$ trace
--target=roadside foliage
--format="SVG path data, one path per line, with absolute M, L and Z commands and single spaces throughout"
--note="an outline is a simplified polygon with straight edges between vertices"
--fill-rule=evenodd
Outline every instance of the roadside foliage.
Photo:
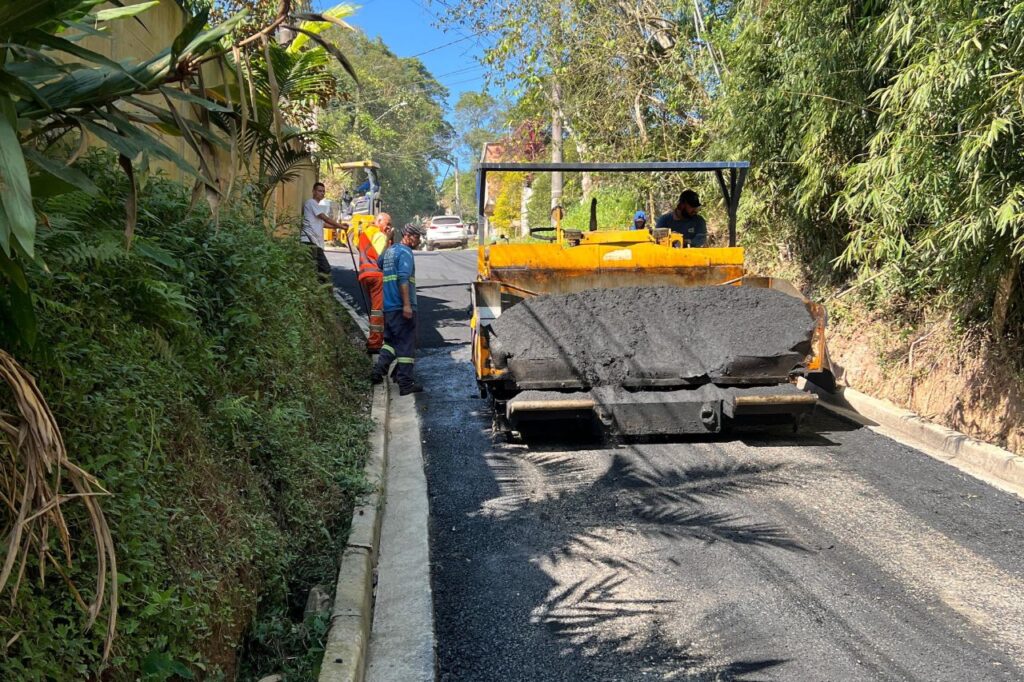
M 13 605 L 7 598 L 0 617 L 6 640 L 20 632 L 0 663 L 0 677 L 11 679 L 86 677 L 103 669 L 111 679 L 162 679 L 187 673 L 200 677 L 236 670 L 235 649 L 243 639 L 250 673 L 272 673 L 282 665 L 275 652 L 295 638 L 308 638 L 297 654 L 318 648 L 317 635 L 301 617 L 306 588 L 332 580 L 353 498 L 362 491 L 361 466 L 367 432 L 361 410 L 366 362 L 361 351 L 345 341 L 347 332 L 299 245 L 251 228 L 262 216 L 233 208 L 222 212 L 219 231 L 210 230 L 210 210 L 189 208 L 188 189 L 159 179 L 146 184 L 134 248 L 124 250 L 120 223 L 129 183 L 107 156 L 88 156 L 81 167 L 102 191 L 93 199 L 76 192 L 47 202 L 52 228 L 40 233 L 40 250 L 51 255 L 49 272 L 31 264 L 27 275 L 35 293 L 41 338 L 26 360 L 60 422 L 69 452 L 113 494 L 100 498 L 117 546 L 119 596 L 117 634 L 108 663 L 102 664 L 103 621 L 89 631 L 67 579 L 85 599 L 91 594 L 96 557 L 91 541 L 76 536 L 72 564 L 48 570 L 45 586 L 34 579 L 23 581 Z M 81 506 L 62 505 L 73 535 L 82 534 L 87 519 Z M 246 639 L 245 634 L 254 618 L 260 627 Z M 29 577 L 38 569 L 34 555 L 29 557 Z
M 749 159 L 753 165 L 742 209 L 745 242 L 756 262 L 788 272 L 822 294 L 855 286 L 859 297 L 915 322 L 924 309 L 943 309 L 968 326 L 984 325 L 993 337 L 1014 347 L 1024 341 L 1024 306 L 1020 264 L 1024 246 L 1024 158 L 1019 151 L 1024 115 L 1024 7 L 1023 3 L 799 0 L 794 2 L 643 0 L 632 2 L 467 0 L 444 4 L 448 22 L 488 34 L 492 45 L 484 59 L 494 69 L 490 81 L 513 98 L 512 123 L 540 118 L 561 127 L 564 146 L 582 160 Z M 630 196 L 633 209 L 666 211 L 681 188 L 646 179 L 601 177 L 566 186 L 566 206 L 604 191 Z M 713 233 L 718 193 L 699 177 L 694 184 L 708 198 Z
M 337 79 L 354 77 L 348 59 L 322 33 L 345 30 L 351 5 L 305 14 L 290 2 L 241 2 L 233 13 L 219 3 L 194 2 L 170 45 L 151 45 L 152 57 L 113 60 L 104 44 L 114 22 L 145 22 L 156 1 L 126 5 L 95 0 L 0 0 L 0 399 L 0 499 L 4 501 L 0 586 L 5 606 L 0 611 L 0 677 L 7 679 L 177 679 L 260 676 L 277 670 L 304 680 L 316 669 L 326 619 L 303 619 L 302 602 L 310 586 L 331 581 L 353 501 L 362 491 L 364 356 L 355 349 L 326 289 L 317 283 L 304 249 L 271 236 L 278 218 L 272 192 L 337 149 L 307 113 L 337 91 Z M 162 178 L 167 167 L 193 179 L 191 188 Z M 275 39 L 280 29 L 299 37 L 286 46 Z
M 371 158 L 379 163 L 383 206 L 397 226 L 412 221 L 417 214 L 422 217 L 431 215 L 438 209 L 432 163 L 447 163 L 453 130 L 444 118 L 444 107 L 447 91 L 416 57 L 401 58 L 379 40 L 372 40 L 359 33 L 348 32 L 335 36 L 338 47 L 348 56 L 358 80 L 343 79 L 338 73 L 338 91 L 318 114 L 323 130 L 337 140 L 338 161 L 354 161 Z M 353 190 L 365 180 L 361 176 L 333 170 L 327 162 L 322 172 L 330 197 L 336 199 L 344 189 Z

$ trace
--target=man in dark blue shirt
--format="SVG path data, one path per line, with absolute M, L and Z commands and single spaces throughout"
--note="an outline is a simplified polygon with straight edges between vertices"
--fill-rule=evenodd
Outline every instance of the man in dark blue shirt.
M 396 362 L 395 376 L 401 396 L 421 392 L 424 388 L 414 381 L 413 373 L 416 339 L 416 311 L 415 264 L 413 249 L 417 248 L 425 231 L 422 226 L 409 224 L 404 227 L 402 241 L 386 249 L 379 262 L 383 275 L 384 342 L 370 377 L 374 384 L 381 383 L 392 362 Z
M 659 217 L 656 223 L 656 228 L 669 228 L 672 232 L 683 234 L 685 247 L 704 247 L 707 239 L 707 227 L 704 218 L 698 214 L 698 210 L 701 205 L 697 192 L 688 189 L 682 192 L 677 205 L 674 210 Z

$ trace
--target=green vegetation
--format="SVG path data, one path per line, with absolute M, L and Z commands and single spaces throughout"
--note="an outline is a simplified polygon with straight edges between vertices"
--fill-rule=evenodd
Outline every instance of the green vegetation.
M 478 218 L 477 212 L 475 170 L 484 144 L 502 139 L 505 134 L 504 126 L 507 119 L 506 105 L 485 92 L 466 91 L 462 93 L 453 108 L 452 158 L 447 161 L 449 168 L 444 172 L 439 192 L 439 201 L 445 213 L 460 215 L 465 223 L 475 223 Z M 456 194 L 456 161 L 458 166 L 458 198 Z
M 103 42 L 112 21 L 143 27 L 156 1 L 99 9 L 99 0 L 44 0 L 5 4 L 0 14 L 0 195 L 0 495 L 5 513 L 0 565 L 0 639 L 4 644 L 0 675 L 5 679 L 156 679 L 245 675 L 277 670 L 308 680 L 327 622 L 302 623 L 302 601 L 313 583 L 331 584 L 353 499 L 362 489 L 364 366 L 326 288 L 316 283 L 305 251 L 270 239 L 264 209 L 272 189 L 334 148 L 306 113 L 336 91 L 331 59 L 347 79 L 352 75 L 344 55 L 319 35 L 354 10 L 343 5 L 319 14 L 296 12 L 289 2 L 195 0 L 171 44 L 149 46 L 155 54 L 112 60 Z M 197 179 L 191 190 L 155 178 L 157 162 Z M 262 39 L 281 24 L 301 36 L 286 47 Z M 81 161 L 89 146 L 99 142 L 111 153 Z
M 69 584 L 88 602 L 93 596 L 97 556 L 81 505 L 64 503 L 74 550 L 70 566 L 49 565 L 45 585 L 38 580 L 38 554 L 32 553 L 12 606 L 7 593 L 0 624 L 7 647 L 0 661 L 2 679 L 105 679 L 232 678 L 240 664 L 243 680 L 279 671 L 298 681 L 311 678 L 327 621 L 301 622 L 306 589 L 317 583 L 332 585 L 354 498 L 365 489 L 360 475 L 368 431 L 364 417 L 366 361 L 300 245 L 267 236 L 260 214 L 223 209 L 217 230 L 205 208 L 190 209 L 187 188 L 153 178 L 141 190 L 134 248 L 123 248 L 123 209 L 130 187 L 109 156 L 96 156 L 83 169 L 101 191 L 92 196 L 72 192 L 44 204 L 50 227 L 39 231 L 38 252 L 48 268 L 34 262 L 27 269 L 38 315 L 38 343 L 21 360 L 36 377 L 59 422 L 71 457 L 113 493 L 101 500 L 118 550 L 119 615 L 117 636 L 109 663 L 102 663 L 103 618 L 89 631 Z M 244 660 L 238 665 L 234 652 L 244 640 Z
M 119 152 L 118 161 L 135 188 L 136 163 L 147 168 L 151 157 L 176 165 L 212 188 L 215 184 L 205 164 L 202 171 L 191 165 L 155 133 L 159 127 L 167 134 L 184 135 L 199 149 L 194 137 L 199 127 L 183 121 L 174 103 L 192 95 L 171 86 L 172 79 L 214 51 L 235 20 L 207 30 L 205 13 L 188 23 L 171 44 L 150 58 L 119 63 L 78 43 L 83 36 L 96 35 L 111 22 L 132 20 L 156 3 L 94 11 L 96 0 L 71 0 L 63 2 L 6 3 L 0 15 L 0 77 L 5 85 L 0 96 L 0 236 L 0 328 L 6 348 L 17 351 L 34 343 L 34 319 L 22 267 L 35 257 L 38 200 L 73 190 L 96 194 L 98 189 L 89 179 L 63 162 L 81 154 L 68 140 L 76 137 L 84 142 L 90 134 Z M 130 244 L 137 215 L 135 200 L 125 204 L 125 240 Z M 146 112 L 147 118 L 123 110 L 131 104 Z M 134 99 L 145 92 L 156 96 L 147 103 Z M 54 151 L 62 152 L 59 160 L 52 157 Z
M 344 150 L 347 157 L 338 160 L 347 161 L 371 158 L 380 164 L 383 209 L 391 214 L 396 226 L 411 221 L 415 215 L 428 216 L 437 212 L 436 190 L 431 162 L 447 160 L 452 129 L 444 119 L 444 101 L 448 93 L 417 58 L 398 58 L 383 42 L 370 40 L 360 33 L 344 32 L 330 35 L 351 61 L 359 81 L 358 85 L 339 80 L 338 98 L 320 116 L 320 125 L 338 140 L 338 148 Z M 336 199 L 344 188 L 355 189 L 365 178 L 341 172 L 333 173 L 329 164 L 325 164 L 323 178 L 328 187 L 329 196 Z
M 964 3 L 882 2 L 856 6 L 816 0 L 762 8 L 751 3 L 738 3 L 729 24 L 720 28 L 738 33 L 737 41 L 722 44 L 730 71 L 714 117 L 718 149 L 748 154 L 759 169 L 752 181 L 770 195 L 792 197 L 780 211 L 789 234 L 798 234 L 814 280 L 845 278 L 861 281 L 877 274 L 890 302 L 911 318 L 932 301 L 970 323 L 985 323 L 996 338 L 1008 332 L 1019 342 L 1024 334 L 1024 300 L 1019 282 L 1020 255 L 1024 250 L 1024 160 L 1018 152 L 1024 117 L 1020 96 L 1024 61 L 1024 3 Z M 769 38 L 774 49 L 762 47 Z
M 101 143 L 118 154 L 117 163 L 129 179 L 131 191 L 124 206 L 124 241 L 130 247 L 138 217 L 138 187 L 156 160 L 196 178 L 195 196 L 206 196 L 215 214 L 223 200 L 235 198 L 238 174 L 244 174 L 248 192 L 265 200 L 274 186 L 295 178 L 298 165 L 311 166 L 314 147 L 321 154 L 330 152 L 333 139 L 316 131 L 316 124 L 294 109 L 315 105 L 334 90 L 334 78 L 327 65 L 333 57 L 347 80 L 352 74 L 344 55 L 319 35 L 353 10 L 343 5 L 321 14 L 279 14 L 264 33 L 281 24 L 294 25 L 302 38 L 287 47 L 269 44 L 254 58 L 259 36 L 240 34 L 249 8 L 228 17 L 221 3 L 216 26 L 209 23 L 211 1 L 197 2 L 195 15 L 182 16 L 183 27 L 169 46 L 153 46 L 154 55 L 114 61 L 104 46 L 88 49 L 83 39 L 101 40 L 112 22 L 134 21 L 145 27 L 143 18 L 157 1 L 98 10 L 99 0 L 47 0 L 33 3 L 6 3 L 0 16 L 0 79 L 6 85 L 0 93 L 0 238 L 0 330 L 6 347 L 16 353 L 34 345 L 34 316 L 23 269 L 34 257 L 40 201 L 72 191 L 96 195 L 98 187 L 70 165 L 91 144 Z M 178 150 L 175 137 L 181 140 L 195 160 L 188 160 Z M 267 0 L 252 0 L 258 16 L 266 10 Z M 278 10 L 287 13 L 287 1 Z
M 627 230 L 631 228 L 633 216 L 640 207 L 637 203 L 637 199 L 634 193 L 610 187 L 596 190 L 592 196 L 598 199 L 597 210 L 597 223 L 603 229 Z M 567 210 L 562 224 L 565 228 L 585 231 L 589 229 L 590 219 L 590 205 L 573 201 Z
M 474 30 L 487 30 L 494 41 L 484 60 L 496 69 L 493 77 L 515 100 L 511 124 L 542 120 L 561 127 L 564 146 L 586 160 L 750 159 L 753 166 L 741 215 L 741 239 L 762 269 L 794 275 L 821 294 L 856 285 L 855 296 L 914 325 L 928 308 L 947 313 L 1013 347 L 1024 341 L 1024 295 L 1020 267 L 1024 246 L 1024 159 L 1019 152 L 1024 126 L 1024 3 L 989 0 L 973 3 L 890 0 L 862 3 L 822 0 L 769 3 L 746 0 L 680 2 L 673 0 L 596 3 L 579 0 L 465 0 L 449 5 L 448 20 Z M 637 204 L 668 210 L 685 179 L 639 181 L 594 177 L 596 183 L 632 193 Z M 718 202 L 718 192 L 705 183 L 701 195 Z M 562 204 L 589 196 L 569 190 Z
M 453 168 L 444 178 L 439 191 L 441 208 L 447 214 L 460 215 L 465 223 L 473 223 L 477 222 L 476 176 L 475 171 L 462 170 L 461 166 L 458 175 L 459 201 L 456 203 L 456 176 Z

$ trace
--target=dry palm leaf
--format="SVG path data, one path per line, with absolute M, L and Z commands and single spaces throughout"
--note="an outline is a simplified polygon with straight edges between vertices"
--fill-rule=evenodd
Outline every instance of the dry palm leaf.
M 15 415 L 0 411 L 0 497 L 6 512 L 4 535 L 7 539 L 5 559 L 0 571 L 0 593 L 13 576 L 12 604 L 16 599 L 30 554 L 37 553 L 40 581 L 45 580 L 45 568 L 51 564 L 68 584 L 76 600 L 88 613 L 87 627 L 93 626 L 105 604 L 108 609 L 107 631 L 104 646 L 104 661 L 109 657 L 115 633 L 118 601 L 116 576 L 117 570 L 113 539 L 97 497 L 109 494 L 94 477 L 69 460 L 61 434 L 54 417 L 31 375 L 22 368 L 10 354 L 0 349 L 0 379 L 8 386 L 15 408 Z M 61 505 L 76 500 L 85 506 L 97 553 L 96 583 L 92 602 L 87 606 L 67 574 L 72 562 L 72 538 Z M 57 534 L 63 557 L 52 556 L 49 542 L 51 534 Z

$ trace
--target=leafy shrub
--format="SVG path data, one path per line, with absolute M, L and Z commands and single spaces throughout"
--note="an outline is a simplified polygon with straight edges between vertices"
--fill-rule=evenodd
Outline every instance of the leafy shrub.
M 109 157 L 97 156 L 85 168 L 103 191 L 97 196 L 64 195 L 46 206 L 50 228 L 40 231 L 40 254 L 47 265 L 30 271 L 39 321 L 39 341 L 24 363 L 34 373 L 61 425 L 70 455 L 113 493 L 102 501 L 118 549 L 120 598 L 118 634 L 109 668 L 101 670 L 102 619 L 90 633 L 82 629 L 85 618 L 65 580 L 48 569 L 45 586 L 33 579 L 23 581 L 13 607 L 0 615 L 0 638 L 12 641 L 0 662 L 1 679 L 155 679 L 234 676 L 237 650 L 247 633 L 253 657 L 244 664 L 253 675 L 282 667 L 266 651 L 282 657 L 306 654 L 284 648 L 290 643 L 310 644 L 326 625 L 313 623 L 305 641 L 280 635 L 299 619 L 307 586 L 332 582 L 353 501 L 365 488 L 360 472 L 367 441 L 365 355 L 350 342 L 351 330 L 337 312 L 327 288 L 317 282 L 308 254 L 295 241 L 269 238 L 258 214 L 223 212 L 216 229 L 204 209 L 190 210 L 187 190 L 167 181 L 151 180 L 141 194 L 136 243 L 129 252 L 121 245 L 126 184 Z M 66 578 L 88 600 L 96 549 L 81 539 Z M 73 501 L 65 504 L 73 535 L 84 523 Z M 307 668 L 315 662 L 315 652 L 304 656 Z M 30 564 L 27 577 L 38 575 L 38 567 Z
M 600 229 L 627 230 L 631 228 L 635 211 L 642 208 L 636 196 L 636 192 L 615 187 L 597 189 L 593 195 L 598 200 L 597 209 L 597 222 Z M 590 214 L 590 202 L 582 203 L 574 202 L 568 205 L 563 223 L 564 228 L 585 231 L 589 229 Z

